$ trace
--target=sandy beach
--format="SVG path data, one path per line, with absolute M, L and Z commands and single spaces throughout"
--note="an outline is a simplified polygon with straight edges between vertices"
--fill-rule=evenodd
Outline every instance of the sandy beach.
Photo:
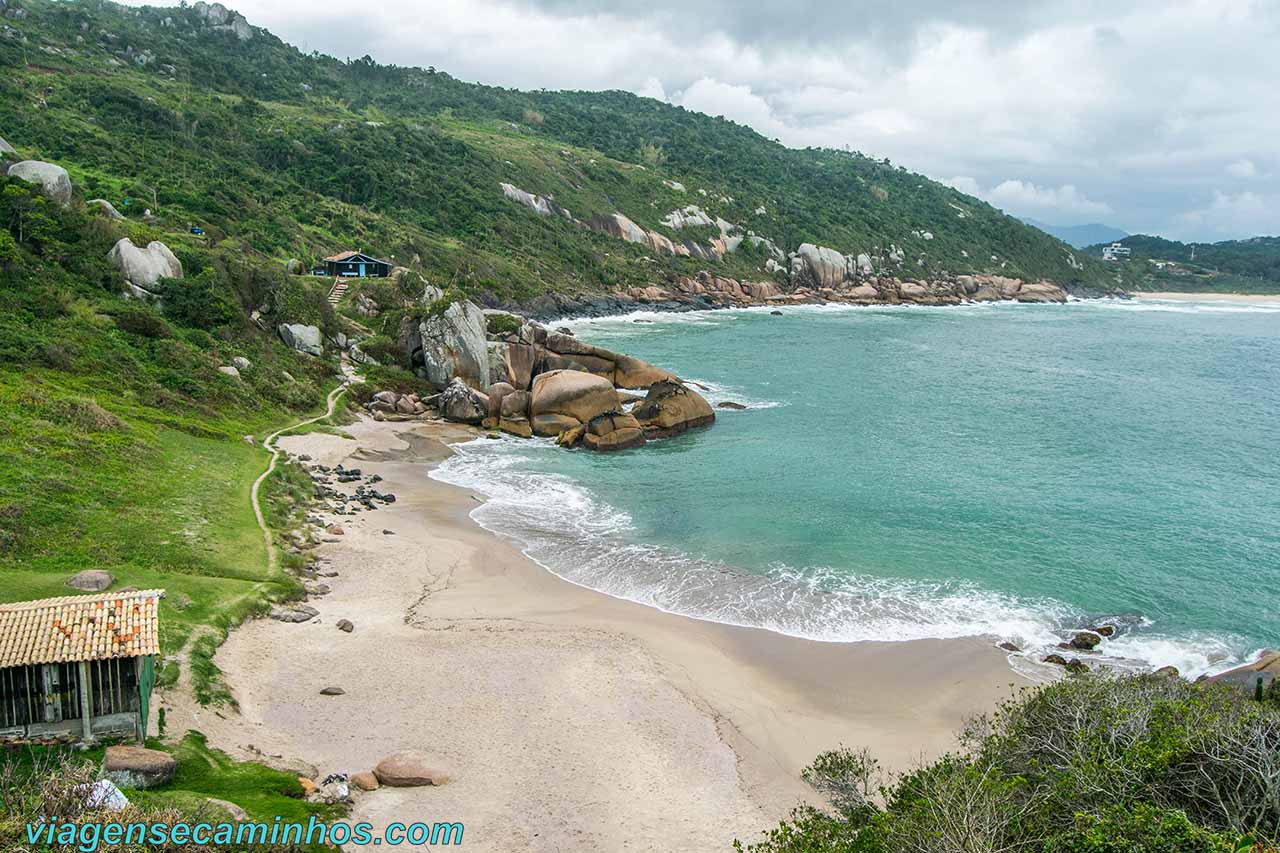
M 1194 302 L 1215 301 L 1220 301 L 1250 303 L 1280 303 L 1280 294 L 1203 293 L 1180 292 L 1131 292 L 1131 297 L 1139 299 Z
M 981 639 L 844 644 L 814 642 L 675 616 L 588 590 L 557 578 L 468 518 L 479 497 L 428 478 L 427 471 L 473 434 L 451 424 L 362 422 L 343 428 L 350 438 L 321 433 L 284 438 L 280 447 L 331 466 L 341 462 L 384 477 L 378 488 L 398 498 L 382 510 L 335 518 L 347 531 L 318 547 L 330 594 L 310 600 L 320 616 L 304 625 L 257 619 L 234 631 L 216 657 L 240 709 L 200 709 L 176 694 L 164 696 L 171 733 L 193 728 L 236 757 L 304 761 L 324 773 L 369 770 L 382 756 L 406 747 L 423 751 L 451 778 L 444 787 L 379 790 L 358 796 L 350 819 L 382 826 L 394 821 L 462 821 L 467 847 L 479 850 L 727 850 L 735 837 L 750 841 L 812 794 L 798 774 L 818 752 L 841 744 L 870 747 L 886 766 L 901 770 L 951 747 L 956 727 L 1028 683 L 1012 671 L 1003 653 Z M 325 686 L 340 686 L 345 695 L 320 696 Z M 341 618 L 355 623 L 351 634 L 334 627 Z

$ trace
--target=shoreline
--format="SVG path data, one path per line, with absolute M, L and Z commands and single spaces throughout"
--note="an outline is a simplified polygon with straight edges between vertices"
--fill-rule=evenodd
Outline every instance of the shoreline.
M 397 494 L 397 502 L 373 513 L 335 517 L 347 535 L 327 537 L 316 552 L 329 594 L 310 600 L 320 616 L 304 625 L 257 619 L 233 631 L 215 658 L 239 704 L 239 716 L 164 695 L 171 731 L 201 730 L 214 746 L 242 758 L 301 759 L 323 774 L 367 770 L 383 756 L 404 747 L 422 750 L 453 778 L 445 788 L 384 789 L 359 796 L 350 818 L 380 825 L 402 819 L 463 820 L 468 843 L 481 849 L 638 849 L 703 850 L 754 839 L 812 793 L 799 779 L 800 770 L 825 748 L 868 746 L 888 769 L 905 770 L 954 746 L 953 733 L 969 716 L 991 710 L 1025 680 L 1014 672 L 1003 652 L 980 639 L 826 643 L 679 616 L 606 595 L 555 576 L 470 518 L 479 495 L 427 477 L 429 469 L 453 453 L 446 444 L 474 437 L 474 432 L 448 424 L 364 420 L 345 428 L 354 440 L 323 433 L 282 438 L 281 448 L 331 466 L 341 462 L 384 477 L 378 488 Z M 349 635 L 333 627 L 344 617 L 356 625 Z M 341 686 L 346 695 L 320 696 L 324 686 Z
M 1280 303 L 1280 293 L 1272 294 L 1217 293 L 1209 292 L 1130 292 L 1130 296 L 1136 299 L 1171 301 L 1198 302 L 1211 301 L 1254 303 Z

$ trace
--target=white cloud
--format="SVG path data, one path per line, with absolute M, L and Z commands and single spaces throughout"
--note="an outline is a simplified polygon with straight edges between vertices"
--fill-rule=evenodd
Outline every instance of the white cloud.
M 1075 185 L 1065 184 L 1059 187 L 1043 187 L 1027 181 L 1012 179 L 1005 180 L 990 189 L 985 189 L 972 177 L 959 176 L 942 181 L 962 192 L 983 199 L 1013 215 L 1046 218 L 1057 224 L 1080 221 L 1092 217 L 1106 217 L 1115 213 L 1110 205 L 1088 198 Z
M 1204 207 L 1184 213 L 1180 218 L 1180 225 L 1172 231 L 1188 239 L 1220 239 L 1233 238 L 1245 235 L 1280 235 L 1280 197 L 1265 197 L 1250 190 L 1233 194 L 1215 190 L 1211 202 Z
M 1227 167 L 1227 172 L 1234 177 L 1241 178 L 1251 178 L 1257 176 L 1257 170 L 1255 164 L 1250 160 L 1246 159 L 1242 159 L 1234 162 Z

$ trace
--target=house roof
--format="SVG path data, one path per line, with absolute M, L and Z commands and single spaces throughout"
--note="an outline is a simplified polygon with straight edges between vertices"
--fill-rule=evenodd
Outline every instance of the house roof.
M 38 664 L 155 655 L 159 653 L 157 605 L 164 590 L 148 590 L 59 597 L 0 605 L 0 668 Z
M 341 262 L 359 258 L 368 262 L 372 262 L 390 265 L 389 262 L 378 259 L 361 252 L 355 251 L 348 251 L 324 258 L 325 262 Z

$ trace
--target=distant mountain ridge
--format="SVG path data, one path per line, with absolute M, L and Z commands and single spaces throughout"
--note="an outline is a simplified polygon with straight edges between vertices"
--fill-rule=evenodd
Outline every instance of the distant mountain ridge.
M 1127 232 L 1109 225 L 1094 223 L 1070 226 L 1056 226 L 1035 219 L 1023 217 L 1023 221 L 1075 247 L 1081 249 L 1097 244 L 1115 242 L 1129 236 Z

